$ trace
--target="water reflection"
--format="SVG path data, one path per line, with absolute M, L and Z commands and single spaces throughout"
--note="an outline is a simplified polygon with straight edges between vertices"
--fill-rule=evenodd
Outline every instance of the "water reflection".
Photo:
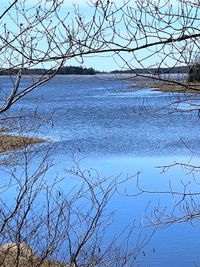
M 72 168 L 74 163 L 70 155 L 74 155 L 77 160 L 81 159 L 80 164 L 81 169 L 92 168 L 96 169 L 101 177 L 133 177 L 120 187 L 120 195 L 114 196 L 108 208 L 116 210 L 115 221 L 109 231 L 108 238 L 121 229 L 133 218 L 138 226 L 143 218 L 143 225 L 148 225 L 153 222 L 146 219 L 155 220 L 155 207 L 161 207 L 170 213 L 175 206 L 173 194 L 155 193 L 173 190 L 183 192 L 185 184 L 189 184 L 188 190 L 198 192 L 199 186 L 194 180 L 193 174 L 186 171 L 182 168 L 176 166 L 161 174 L 162 169 L 154 167 L 163 166 L 177 162 L 189 162 L 191 155 L 195 155 L 194 159 L 198 165 L 197 155 L 200 151 L 199 142 L 199 134 L 200 128 L 198 116 L 195 112 L 189 113 L 176 113 L 171 105 L 177 99 L 175 94 L 169 97 L 167 93 L 154 92 L 147 89 L 143 90 L 134 90 L 129 87 L 130 83 L 103 77 L 80 77 L 61 76 L 54 79 L 20 101 L 13 107 L 12 112 L 20 111 L 23 106 L 23 113 L 29 115 L 37 109 L 43 116 L 54 113 L 54 127 L 43 125 L 39 134 L 43 137 L 49 137 L 53 139 L 52 146 L 56 149 L 53 158 L 55 165 L 48 173 L 48 180 L 51 181 L 58 173 L 62 177 L 68 176 L 58 186 L 67 191 L 79 182 L 78 177 L 71 176 L 62 170 Z M 193 266 L 194 262 L 198 263 L 199 251 L 199 225 L 195 222 L 193 227 L 189 223 L 181 224 L 175 224 L 167 228 L 157 231 L 149 244 L 145 247 L 140 259 L 141 266 Z M 138 171 L 141 188 L 150 192 L 141 194 L 137 186 Z M 6 81 L 7 77 L 2 77 L 2 85 L 7 86 Z M 181 216 L 182 211 L 178 208 L 175 216 Z M 26 77 L 24 83 L 28 83 L 28 77 Z M 150 228 L 145 228 L 147 234 Z M 32 162 L 33 168 L 36 162 Z M 125 191 L 128 197 L 124 196 Z
M 190 158 L 182 157 L 162 157 L 158 158 L 154 157 L 140 157 L 136 158 L 126 157 L 111 157 L 97 160 L 91 159 L 83 160 L 82 165 L 86 167 L 92 166 L 98 168 L 100 174 L 116 176 L 121 175 L 122 177 L 133 176 L 124 186 L 127 188 L 121 188 L 121 193 L 124 192 L 130 196 L 128 197 L 116 196 L 113 200 L 112 205 L 116 210 L 115 221 L 113 225 L 113 231 L 119 230 L 129 221 L 134 219 L 137 226 L 141 221 L 144 226 L 153 224 L 157 222 L 157 218 L 154 213 L 158 208 L 166 213 L 177 217 L 185 214 L 183 210 L 183 205 L 175 206 L 183 197 L 183 195 L 177 197 L 172 194 L 163 193 L 173 191 L 184 193 L 184 185 L 189 184 L 187 192 L 199 192 L 199 185 L 195 182 L 199 182 L 198 172 L 194 180 L 193 174 L 181 167 L 176 166 L 161 174 L 161 169 L 154 166 L 160 167 L 177 162 L 186 162 L 190 161 L 191 164 L 198 164 L 199 159 L 193 159 L 192 163 Z M 199 224 L 198 220 L 196 221 L 179 224 L 174 223 L 170 224 L 160 224 L 150 241 L 144 248 L 139 261 L 139 266 L 192 266 L 199 263 L 199 248 L 198 241 L 200 237 Z M 140 191 L 137 187 L 136 174 L 139 170 L 140 174 L 139 177 L 140 183 L 140 187 L 150 192 L 137 195 Z M 155 227 L 144 227 L 144 233 L 150 234 Z M 160 218 L 160 222 L 167 220 L 164 215 Z M 194 199 L 198 202 L 198 198 Z

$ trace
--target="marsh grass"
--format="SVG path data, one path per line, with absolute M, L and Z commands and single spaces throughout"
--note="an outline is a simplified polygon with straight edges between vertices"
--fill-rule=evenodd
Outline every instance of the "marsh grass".
M 41 143 L 46 141 L 46 140 L 39 138 L 35 138 L 23 137 L 12 135 L 11 135 L 4 134 L 0 135 L 0 153 L 14 150 L 20 148 L 25 147 L 32 144 Z
M 183 82 L 181 86 L 181 84 L 171 83 L 155 83 L 151 82 L 153 83 L 138 83 L 138 84 L 131 87 L 135 88 L 150 88 L 154 91 L 166 92 L 177 93 L 185 93 L 200 94 L 200 83 L 191 82 L 189 83 Z

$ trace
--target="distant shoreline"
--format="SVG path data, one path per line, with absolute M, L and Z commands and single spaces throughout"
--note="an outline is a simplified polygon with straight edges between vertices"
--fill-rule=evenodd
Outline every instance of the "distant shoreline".
M 0 75 L 16 75 L 20 72 L 23 75 L 50 75 L 56 72 L 56 75 L 86 75 L 107 74 L 122 74 L 139 75 L 144 74 L 149 75 L 147 74 L 154 75 L 164 75 L 177 74 L 188 73 L 188 72 L 190 68 L 189 66 L 180 66 L 165 68 L 160 68 L 162 67 L 156 68 L 139 68 L 123 70 L 123 69 L 107 71 L 102 70 L 104 71 L 97 70 L 91 67 L 75 66 L 70 66 L 64 66 L 58 69 L 32 68 L 9 68 L 11 69 L 5 68 L 0 68 Z

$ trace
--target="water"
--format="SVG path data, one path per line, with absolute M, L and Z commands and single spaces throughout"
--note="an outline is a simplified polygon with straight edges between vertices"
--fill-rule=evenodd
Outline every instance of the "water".
M 198 163 L 198 156 L 200 152 L 199 141 L 200 124 L 198 115 L 196 111 L 188 112 L 175 112 L 177 108 L 181 110 L 190 109 L 185 102 L 177 103 L 178 98 L 184 100 L 186 96 L 158 92 L 147 89 L 139 90 L 131 88 L 132 83 L 118 79 L 114 76 L 58 76 L 18 102 L 10 111 L 14 113 L 21 112 L 26 115 L 33 113 L 36 109 L 40 116 L 48 117 L 53 119 L 53 127 L 49 124 L 42 124 L 39 131 L 39 136 L 53 139 L 51 145 L 55 147 L 55 160 L 61 168 L 67 168 L 73 165 L 72 156 L 79 160 L 82 168 L 96 168 L 101 176 L 117 176 L 126 177 L 141 172 L 140 179 L 143 187 L 150 191 L 164 191 L 169 190 L 169 180 L 174 190 L 183 190 L 181 179 L 185 182 L 191 182 L 190 191 L 198 190 L 198 185 L 193 182 L 193 176 L 182 169 L 176 167 L 163 174 L 156 166 L 162 166 L 176 162 L 187 162 L 191 159 Z M 199 256 L 199 246 L 198 242 L 200 235 L 199 226 L 196 222 L 194 226 L 188 223 L 174 225 L 157 231 L 150 241 L 144 248 L 138 260 L 139 266 L 194 266 L 200 263 Z M 136 197 L 120 198 L 114 198 L 111 204 L 112 208 L 116 209 L 116 220 L 113 225 L 114 230 L 122 229 L 127 222 L 134 217 L 138 222 L 147 215 L 151 216 L 151 212 L 160 200 L 162 208 L 167 205 L 169 211 L 173 210 L 173 199 L 171 195 L 161 194 L 143 194 Z M 134 178 L 127 186 L 129 194 L 138 193 Z M 7 77 L 1 77 L 1 85 L 5 90 L 9 84 Z M 23 82 L 22 87 L 30 82 L 30 78 L 26 77 Z M 150 199 L 152 204 L 144 211 Z M 182 211 L 178 210 L 175 215 L 180 215 Z M 54 169 L 50 175 L 54 175 L 56 171 Z M 63 183 L 63 188 L 68 187 Z
M 53 114 L 53 118 L 54 128 L 44 126 L 44 136 L 59 142 L 62 140 L 62 150 L 64 146 L 69 151 L 77 152 L 78 150 L 87 155 L 108 155 L 155 156 L 168 154 L 178 155 L 189 154 L 191 149 L 195 153 L 199 152 L 197 145 L 199 138 L 197 134 L 200 128 L 197 112 L 191 112 L 187 114 L 173 113 L 175 104 L 172 108 L 172 102 L 178 101 L 176 95 L 170 96 L 166 93 L 153 92 L 148 90 L 134 90 L 128 87 L 132 84 L 103 77 L 77 76 L 58 76 L 51 81 L 16 104 L 14 108 L 19 110 L 23 107 L 25 113 L 29 113 L 37 109 L 40 114 L 45 116 Z M 25 80 L 24 83 L 29 82 Z

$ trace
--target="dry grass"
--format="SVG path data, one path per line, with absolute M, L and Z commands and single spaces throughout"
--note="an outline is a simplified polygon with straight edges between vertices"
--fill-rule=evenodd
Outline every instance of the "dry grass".
M 8 151 L 11 151 L 20 148 L 24 147 L 31 144 L 45 142 L 45 140 L 44 139 L 36 138 L 23 137 L 11 135 L 0 135 L 0 153 Z
M 132 87 L 136 88 L 134 87 L 141 88 L 153 88 L 151 89 L 155 91 L 168 92 L 183 93 L 187 93 L 200 94 L 200 83 L 184 83 L 183 81 L 182 85 L 181 85 L 174 83 L 155 83 L 151 82 L 153 83 L 144 83 L 138 84 L 135 86 Z
M 14 266 L 23 267 L 63 267 L 68 267 L 70 266 L 62 263 L 59 263 L 47 260 L 41 261 L 41 259 L 34 257 L 28 259 L 28 258 L 21 256 L 18 255 L 14 253 L 6 253 L 1 252 L 0 255 L 0 266 L 3 267 L 16 267 Z

